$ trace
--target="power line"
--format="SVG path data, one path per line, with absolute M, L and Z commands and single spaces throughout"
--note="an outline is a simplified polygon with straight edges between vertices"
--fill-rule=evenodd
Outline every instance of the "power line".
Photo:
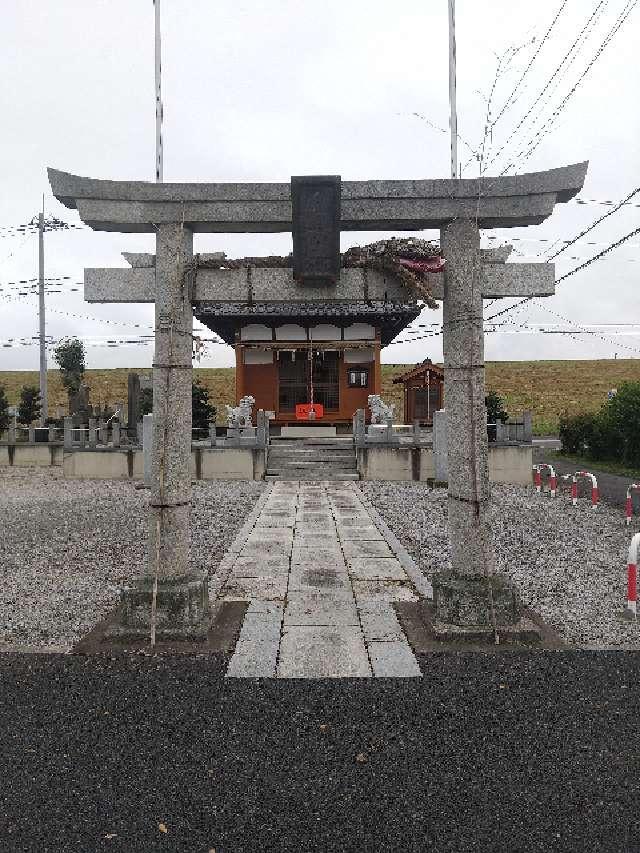
M 550 256 L 548 260 L 552 260 L 581 238 L 591 231 L 600 223 L 605 219 L 617 212 L 629 199 L 640 193 L 640 187 L 633 190 L 620 202 L 613 208 L 594 221 L 590 226 L 579 233 L 574 239 L 570 241 L 554 254 Z
M 640 227 L 639 227 L 610 245 L 599 253 L 562 276 L 556 282 L 556 286 L 565 280 L 598 260 L 640 232 Z M 519 306 L 531 301 L 537 297 L 530 296 L 523 299 L 519 302 L 485 318 L 485 321 L 489 321 L 510 311 Z
M 522 157 L 525 160 L 529 158 L 552 128 L 557 118 L 578 88 L 602 53 L 624 23 L 639 0 L 629 0 L 593 57 L 576 82 L 551 115 L 536 134 L 530 138 L 513 160 L 504 168 L 500 175 L 505 174 L 507 170 L 513 167 L 516 161 Z M 529 146 L 528 150 L 524 150 Z
M 566 54 L 534 101 L 529 109 L 503 144 L 490 161 L 489 166 L 497 159 L 528 118 L 545 93 L 564 64 L 573 52 L 576 46 L 590 26 L 599 9 L 608 1 L 606 0 L 599 0 L 591 15 Z
M 522 74 L 501 110 L 491 124 L 491 128 L 493 128 L 512 102 L 522 82 L 531 68 L 548 38 L 558 19 L 566 6 L 567 0 L 563 1 L 546 33 L 543 38 L 534 55 Z

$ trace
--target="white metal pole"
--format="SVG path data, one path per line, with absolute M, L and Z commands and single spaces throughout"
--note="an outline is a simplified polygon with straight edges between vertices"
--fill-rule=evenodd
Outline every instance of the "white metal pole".
M 161 40 L 160 17 L 160 0 L 154 0 L 155 14 L 155 85 L 156 107 L 156 182 L 163 182 L 163 144 L 162 133 L 163 109 L 161 87 Z
M 451 177 L 455 179 L 458 175 L 457 156 L 457 119 L 456 96 L 456 49 L 455 26 L 455 0 L 448 0 L 449 32 L 449 92 L 450 114 L 451 150 Z
M 45 342 L 45 301 L 44 278 L 44 212 L 39 213 L 39 345 L 40 367 L 40 389 L 41 413 L 40 421 L 43 427 L 48 414 L 47 369 L 47 360 Z

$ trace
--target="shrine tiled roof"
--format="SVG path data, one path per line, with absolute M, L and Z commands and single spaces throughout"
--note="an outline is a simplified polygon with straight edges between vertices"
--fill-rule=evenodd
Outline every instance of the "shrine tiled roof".
M 411 322 L 416 319 L 422 309 L 416 302 L 363 302 L 351 301 L 342 303 L 336 302 L 292 302 L 255 303 L 207 302 L 199 303 L 194 312 L 197 319 L 219 335 L 228 343 L 234 343 L 236 329 L 246 320 L 273 325 L 277 323 L 293 323 L 301 321 L 328 320 L 339 326 L 357 322 L 367 322 L 380 327 L 382 346 L 386 345 Z

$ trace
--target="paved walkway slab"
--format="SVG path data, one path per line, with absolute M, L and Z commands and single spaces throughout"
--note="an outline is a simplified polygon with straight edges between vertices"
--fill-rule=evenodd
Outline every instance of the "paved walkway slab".
M 362 499 L 359 489 L 354 483 L 326 481 L 316 483 L 291 481 L 275 483 L 260 501 L 220 565 L 222 576 L 212 580 L 212 593 L 220 600 L 249 601 L 249 605 L 226 677 L 292 678 L 421 677 L 420 669 L 394 612 L 393 601 L 418 600 L 417 567 L 409 565 L 380 519 Z

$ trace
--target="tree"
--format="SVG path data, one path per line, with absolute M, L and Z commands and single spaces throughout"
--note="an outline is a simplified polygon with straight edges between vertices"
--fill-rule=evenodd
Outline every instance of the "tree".
M 509 417 L 504 407 L 504 402 L 502 397 L 492 390 L 485 398 L 485 404 L 487 411 L 487 423 L 491 425 L 487 427 L 489 441 L 496 441 L 497 433 L 497 422 L 507 423 Z
M 208 390 L 200 384 L 199 380 L 194 380 L 192 384 L 192 427 L 195 429 L 207 430 L 210 423 L 214 421 L 216 416 L 216 408 L 210 403 Z
M 140 391 L 140 415 L 143 416 L 152 413 L 153 407 L 153 390 L 150 388 L 145 388 Z
M 40 417 L 41 411 L 40 392 L 38 388 L 33 386 L 22 386 L 17 415 L 18 422 L 25 425 L 29 425 L 38 418 Z
M 4 386 L 0 385 L 0 432 L 1 432 L 9 428 L 10 421 L 8 401 Z
M 76 338 L 69 338 L 60 342 L 54 351 L 54 358 L 59 367 L 63 385 L 69 394 L 73 394 L 77 393 L 81 385 L 85 370 L 85 354 L 83 342 Z

